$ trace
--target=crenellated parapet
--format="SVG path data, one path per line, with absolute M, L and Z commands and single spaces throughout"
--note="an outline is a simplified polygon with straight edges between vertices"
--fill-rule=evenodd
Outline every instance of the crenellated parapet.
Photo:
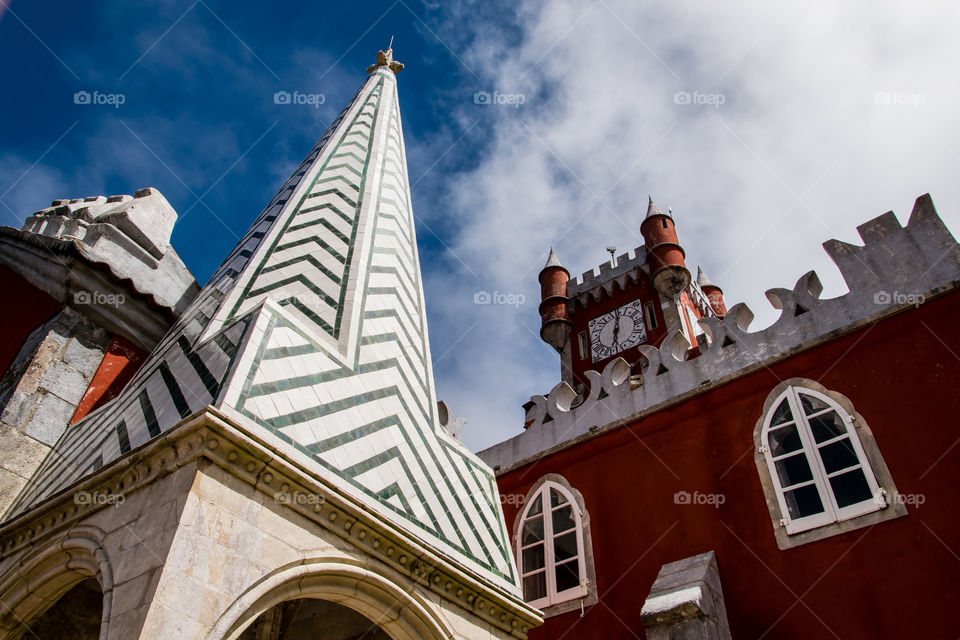
M 525 432 L 478 454 L 489 465 L 505 470 L 591 434 L 601 433 L 656 411 L 684 397 L 697 394 L 934 297 L 960 285 L 960 247 L 938 215 L 929 194 L 918 197 L 906 227 L 902 227 L 890 211 L 858 227 L 863 247 L 829 239 L 823 246 L 840 271 L 850 292 L 831 299 L 821 299 L 822 284 L 814 270 L 800 277 L 792 289 L 774 288 L 765 294 L 781 315 L 770 327 L 754 332 L 748 330 L 755 314 L 742 302 L 731 307 L 723 318 L 709 317 L 698 322 L 713 338 L 708 346 L 702 345 L 700 356 L 686 360 L 689 342 L 679 331 L 666 339 L 658 349 L 647 345 L 638 347 L 647 362 L 641 374 L 631 375 L 630 366 L 621 358 L 611 361 L 601 373 L 589 371 L 590 393 L 577 405 L 577 393 L 564 381 L 544 396 L 534 396 L 526 405 Z
M 599 272 L 592 270 L 583 273 L 580 278 L 571 278 L 567 284 L 567 296 L 570 300 L 586 306 L 590 299 L 599 300 L 602 294 L 612 295 L 614 283 L 618 285 L 621 289 L 625 288 L 628 282 L 637 283 L 641 277 L 648 278 L 650 274 L 650 269 L 647 263 L 647 250 L 643 247 L 634 248 L 633 256 L 629 253 L 624 253 L 617 258 L 614 264 L 607 262 L 600 265 Z

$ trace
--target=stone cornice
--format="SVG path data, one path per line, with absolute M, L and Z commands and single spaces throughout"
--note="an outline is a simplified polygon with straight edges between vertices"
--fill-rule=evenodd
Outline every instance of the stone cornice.
M 255 435 L 223 413 L 209 407 L 187 418 L 174 428 L 40 504 L 26 513 L 0 526 L 0 559 L 7 558 L 39 540 L 62 534 L 77 522 L 109 504 L 76 504 L 72 496 L 82 491 L 102 495 L 124 495 L 144 487 L 184 466 L 203 460 L 211 462 L 311 521 L 335 534 L 426 589 L 473 613 L 488 623 L 519 638 L 525 638 L 528 630 L 542 622 L 540 614 L 521 600 L 486 583 L 472 572 L 427 549 L 414 538 L 313 474 L 302 465 L 276 451 L 263 439 Z M 278 499 L 278 495 L 295 496 L 299 493 L 315 498 L 307 501 Z

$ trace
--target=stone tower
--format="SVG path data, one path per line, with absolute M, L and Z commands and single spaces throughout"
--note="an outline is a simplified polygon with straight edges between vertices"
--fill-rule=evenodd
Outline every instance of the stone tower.
M 539 616 L 522 602 L 493 474 L 448 431 L 455 418 L 436 401 L 395 74 L 403 68 L 386 49 L 368 70 L 369 77 L 117 398 L 67 430 L 16 499 L 0 529 L 0 595 L 19 619 L 28 620 L 43 610 L 36 597 L 19 605 L 4 595 L 29 569 L 30 559 L 82 529 L 93 554 L 85 579 L 98 578 L 104 597 L 101 637 L 268 637 L 279 628 L 297 628 L 298 613 L 339 603 L 394 637 L 522 637 Z M 145 546 L 135 561 L 122 562 L 128 540 L 110 539 L 112 531 L 130 531 Z M 72 584 L 41 596 L 49 607 Z M 307 598 L 312 609 L 289 605 Z

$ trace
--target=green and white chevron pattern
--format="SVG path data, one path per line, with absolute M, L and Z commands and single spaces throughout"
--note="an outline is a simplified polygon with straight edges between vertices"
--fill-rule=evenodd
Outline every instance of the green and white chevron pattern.
M 519 593 L 493 472 L 439 427 L 395 76 L 383 68 L 375 71 L 216 272 L 208 284 L 121 396 L 68 431 L 17 503 L 22 510 L 170 428 L 191 413 L 208 405 L 235 412 L 315 460 L 319 473 L 428 545 L 513 593 Z

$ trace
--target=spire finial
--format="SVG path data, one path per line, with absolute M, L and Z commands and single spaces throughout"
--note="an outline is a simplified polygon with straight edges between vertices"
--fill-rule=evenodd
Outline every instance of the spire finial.
M 389 45 L 386 50 L 382 50 L 378 51 L 376 64 L 370 65 L 366 70 L 368 74 L 372 73 L 377 69 L 381 67 L 388 67 L 395 75 L 404 68 L 404 64 L 394 60 L 393 59 L 392 43 L 394 38 L 391 36 Z

